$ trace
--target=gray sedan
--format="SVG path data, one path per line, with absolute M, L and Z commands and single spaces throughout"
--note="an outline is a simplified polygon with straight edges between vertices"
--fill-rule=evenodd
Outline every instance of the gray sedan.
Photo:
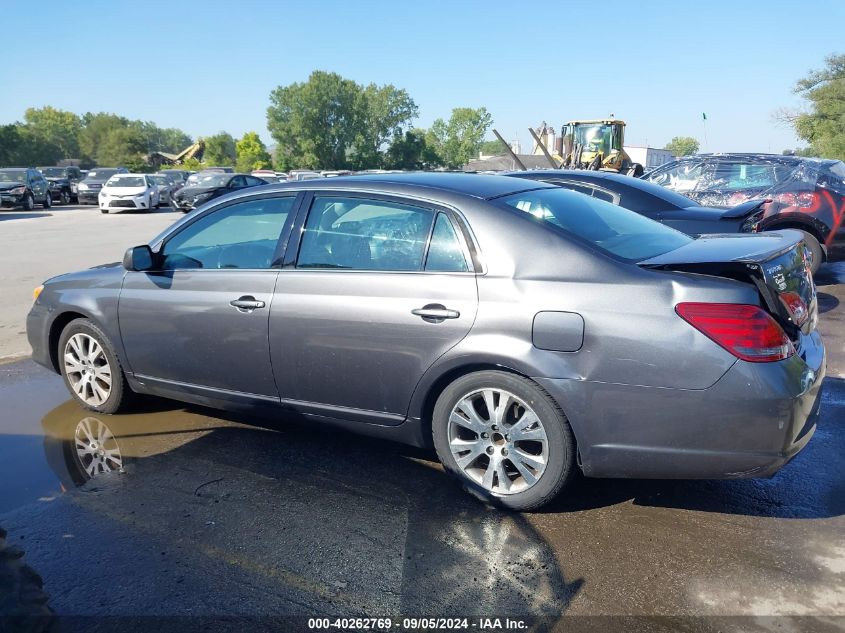
M 495 504 L 519 510 L 538 508 L 562 491 L 578 468 L 589 477 L 720 478 L 770 476 L 803 448 L 814 432 L 826 357 L 817 329 L 817 296 L 798 232 L 691 237 L 618 206 L 543 183 L 505 177 L 458 174 L 383 174 L 272 185 L 228 194 L 195 210 L 149 243 L 129 249 L 123 262 L 53 278 L 42 287 L 26 323 L 34 360 L 61 374 L 72 396 L 84 407 L 107 414 L 128 408 L 136 394 L 153 394 L 208 406 L 288 415 L 436 450 L 444 466 L 476 494 Z

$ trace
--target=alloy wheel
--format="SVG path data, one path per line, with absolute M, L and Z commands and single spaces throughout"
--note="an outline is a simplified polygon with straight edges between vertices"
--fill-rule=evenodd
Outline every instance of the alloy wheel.
M 456 464 L 466 476 L 490 492 L 501 495 L 515 494 L 525 491 L 537 483 L 544 473 L 548 460 L 549 442 L 541 420 L 530 406 L 513 394 L 505 390 L 486 388 L 471 392 L 458 400 L 449 417 L 448 432 L 449 447 Z
M 101 344 L 89 334 L 77 333 L 68 339 L 64 352 L 64 367 L 68 382 L 76 395 L 86 404 L 94 406 L 101 406 L 110 397 L 112 385 L 112 371 L 107 357 Z
M 112 432 L 101 420 L 93 417 L 87 417 L 79 422 L 75 430 L 74 441 L 77 458 L 82 468 L 89 478 L 104 473 L 123 469 L 123 461 L 120 449 Z

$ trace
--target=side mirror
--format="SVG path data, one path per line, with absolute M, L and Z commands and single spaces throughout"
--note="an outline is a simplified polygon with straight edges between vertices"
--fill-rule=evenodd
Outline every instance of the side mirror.
M 154 255 L 151 249 L 148 245 L 139 245 L 141 246 L 130 247 L 126 252 L 123 259 L 123 265 L 126 270 L 131 271 L 147 271 L 153 269 Z

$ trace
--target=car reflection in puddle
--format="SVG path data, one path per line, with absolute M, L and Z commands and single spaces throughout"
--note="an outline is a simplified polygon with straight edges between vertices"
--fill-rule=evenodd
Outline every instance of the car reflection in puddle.
M 310 613 L 345 615 L 431 613 L 490 614 L 550 616 L 543 628 L 564 612 L 582 581 L 566 581 L 552 550 L 523 515 L 490 510 L 468 496 L 426 452 L 346 434 L 306 423 L 282 424 L 240 416 L 209 416 L 199 410 L 162 411 L 132 415 L 96 416 L 68 402 L 51 411 L 43 420 L 46 458 L 66 489 L 81 485 L 80 492 L 63 496 L 48 512 L 67 516 L 40 522 L 57 533 L 72 532 L 75 544 L 36 566 L 50 583 L 52 566 L 90 566 L 85 560 L 88 544 L 115 548 L 111 572 L 133 574 L 133 589 L 112 597 L 129 613 L 152 600 L 163 600 L 160 612 L 197 614 L 199 596 L 208 614 L 273 615 Z M 64 607 L 81 615 L 78 604 L 53 604 L 60 614 Z M 131 569 L 118 569 L 130 548 Z M 167 552 L 166 564 L 155 553 Z M 97 615 L 96 604 L 84 615 Z

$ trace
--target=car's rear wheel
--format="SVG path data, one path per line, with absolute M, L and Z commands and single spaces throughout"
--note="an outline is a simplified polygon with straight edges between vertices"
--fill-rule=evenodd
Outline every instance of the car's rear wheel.
M 26 193 L 22 205 L 24 210 L 28 211 L 32 211 L 35 207 L 35 203 L 34 198 L 31 193 Z
M 534 383 L 522 377 L 499 371 L 483 371 L 460 377 L 444 390 L 435 404 L 432 420 L 433 439 L 438 455 L 446 470 L 459 478 L 471 492 L 492 504 L 515 510 L 530 510 L 540 507 L 555 497 L 570 479 L 574 471 L 576 454 L 574 437 L 564 414 L 558 405 Z
M 59 367 L 67 388 L 78 403 L 85 408 L 102 413 L 114 413 L 127 407 L 130 403 L 133 395 L 127 384 L 122 368 L 107 337 L 97 326 L 87 319 L 81 318 L 70 322 L 63 331 L 59 339 L 58 348 Z

